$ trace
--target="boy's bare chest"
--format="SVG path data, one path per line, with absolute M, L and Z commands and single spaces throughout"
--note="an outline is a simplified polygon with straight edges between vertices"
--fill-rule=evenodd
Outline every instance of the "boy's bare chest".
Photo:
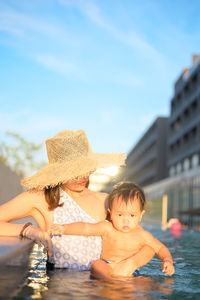
M 128 251 L 134 251 L 140 249 L 142 245 L 142 243 L 141 239 L 138 234 L 130 233 L 123 233 L 119 232 L 116 234 L 114 233 L 110 234 L 103 238 L 103 246 L 105 245 L 106 248 L 112 248 L 117 250 Z

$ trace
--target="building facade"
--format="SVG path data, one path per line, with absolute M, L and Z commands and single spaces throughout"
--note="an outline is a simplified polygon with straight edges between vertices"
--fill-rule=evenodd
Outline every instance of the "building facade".
M 123 175 L 123 179 L 128 180 L 134 181 L 141 185 L 141 186 L 145 186 L 157 181 L 161 180 L 167 176 L 167 148 L 168 126 L 168 117 L 158 117 L 135 146 L 128 155 L 126 167 L 124 168 Z
M 168 168 L 169 176 L 173 176 L 197 167 L 200 165 L 200 56 L 194 54 L 193 59 L 193 66 L 189 69 L 185 69 L 174 85 L 174 95 L 170 103 L 171 110 L 169 120 L 169 128 L 168 151 Z
M 21 178 L 14 172 L 2 162 L 0 160 L 0 205 L 10 200 L 14 197 L 18 195 L 19 193 L 23 192 L 23 189 L 20 183 Z

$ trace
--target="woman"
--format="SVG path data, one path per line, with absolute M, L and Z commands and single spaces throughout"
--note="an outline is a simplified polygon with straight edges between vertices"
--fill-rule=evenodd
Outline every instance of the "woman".
M 92 152 L 84 130 L 74 131 L 66 130 L 59 133 L 46 141 L 46 145 L 49 162 L 49 164 L 32 176 L 24 179 L 21 183 L 29 190 L 24 192 L 0 207 L 0 235 L 7 236 L 16 236 L 27 237 L 44 246 L 48 254 L 49 262 L 58 268 L 69 268 L 79 270 L 89 270 L 93 261 L 99 258 L 101 253 L 101 241 L 100 237 L 67 236 L 54 237 L 51 239 L 47 232 L 48 228 L 54 223 L 62 224 L 80 221 L 85 222 L 96 222 L 105 220 L 106 216 L 106 202 L 107 194 L 90 191 L 87 187 L 90 174 L 98 168 L 107 167 L 113 165 L 123 165 L 125 160 L 125 153 L 118 154 L 114 153 L 108 154 L 100 154 Z M 115 272 L 116 275 L 131 275 L 135 266 L 139 267 L 145 264 L 153 257 L 154 253 L 152 249 L 146 246 L 136 255 L 116 265 Z M 17 224 L 8 222 L 21 218 L 31 216 L 35 220 L 39 227 L 34 226 L 30 223 L 25 224 Z

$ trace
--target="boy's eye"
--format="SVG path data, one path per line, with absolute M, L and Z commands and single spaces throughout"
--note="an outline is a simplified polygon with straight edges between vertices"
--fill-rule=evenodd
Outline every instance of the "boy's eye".
M 131 217 L 134 217 L 136 215 L 132 214 L 131 213 Z
M 118 216 L 122 216 L 122 214 L 118 214 Z

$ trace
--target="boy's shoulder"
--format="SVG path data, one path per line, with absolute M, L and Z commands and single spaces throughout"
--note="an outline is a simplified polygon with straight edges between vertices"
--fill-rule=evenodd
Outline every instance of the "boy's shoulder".
M 99 226 L 106 228 L 105 229 L 113 228 L 111 227 L 113 227 L 111 222 L 107 220 L 104 220 L 97 223 Z
M 107 236 L 108 235 L 112 232 L 113 228 L 112 223 L 106 220 L 102 221 L 97 223 L 99 229 L 102 233 L 103 236 Z
M 108 221 L 109 220 L 105 220 L 101 222 L 105 224 L 103 225 L 107 228 L 113 228 L 113 226 L 112 222 Z
M 149 231 L 145 230 L 142 226 L 139 225 L 138 229 L 138 233 L 140 233 L 140 234 L 143 238 L 147 238 L 152 236 L 152 235 Z
M 108 221 L 109 220 L 105 220 L 103 221 L 102 222 L 104 227 L 107 233 L 108 232 L 112 232 L 114 230 L 115 231 L 116 230 L 113 226 L 112 222 Z

